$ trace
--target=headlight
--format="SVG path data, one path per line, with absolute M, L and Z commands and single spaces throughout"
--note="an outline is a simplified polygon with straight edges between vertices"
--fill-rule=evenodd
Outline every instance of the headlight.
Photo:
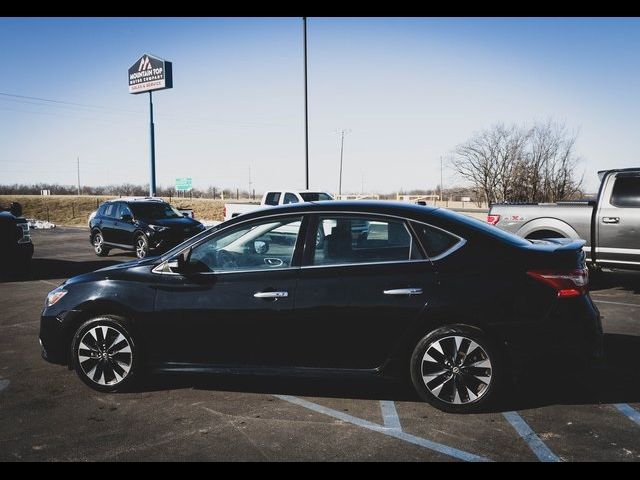
M 58 288 L 50 292 L 47 297 L 46 302 L 46 307 L 50 307 L 54 305 L 68 293 L 68 292 L 60 287 L 58 287 Z
M 162 232 L 169 229 L 169 227 L 162 226 L 156 225 L 149 225 L 149 228 L 154 231 L 157 232 Z

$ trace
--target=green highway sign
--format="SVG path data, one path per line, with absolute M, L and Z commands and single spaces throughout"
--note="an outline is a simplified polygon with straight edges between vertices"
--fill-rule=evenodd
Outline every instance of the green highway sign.
M 187 191 L 192 189 L 192 179 L 191 177 L 187 177 L 185 178 L 176 178 L 175 181 L 175 187 L 176 191 Z

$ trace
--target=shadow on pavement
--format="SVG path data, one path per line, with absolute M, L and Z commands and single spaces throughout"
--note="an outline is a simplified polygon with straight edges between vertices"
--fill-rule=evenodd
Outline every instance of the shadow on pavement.
M 485 413 L 528 409 L 560 404 L 581 405 L 640 402 L 640 373 L 638 369 L 637 354 L 640 350 L 640 337 L 627 335 L 605 334 L 606 366 L 583 372 L 562 372 L 564 365 L 558 365 L 557 372 L 539 372 L 528 377 L 507 393 L 505 401 Z M 291 395 L 297 396 L 373 400 L 385 400 L 419 402 L 420 400 L 410 384 L 387 378 L 377 377 L 357 377 L 353 378 L 335 377 L 282 377 L 247 375 L 224 376 L 220 375 L 177 375 L 158 374 L 149 376 L 136 391 L 155 391 L 190 388 L 202 390 Z
M 77 261 L 58 259 L 41 258 L 32 260 L 31 267 L 29 272 L 18 276 L 7 277 L 4 281 L 26 281 L 69 278 L 80 274 L 87 273 L 103 268 L 121 263 L 123 261 L 113 260 Z
M 603 290 L 616 288 L 636 294 L 640 294 L 640 272 L 630 271 L 614 271 L 610 272 L 599 272 L 595 275 L 592 275 L 590 279 L 590 290 L 596 292 L 600 290 Z

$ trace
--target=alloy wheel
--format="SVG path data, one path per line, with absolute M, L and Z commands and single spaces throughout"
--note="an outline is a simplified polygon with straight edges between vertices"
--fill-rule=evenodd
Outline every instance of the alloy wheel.
M 96 234 L 94 237 L 94 243 L 93 241 L 95 253 L 99 255 L 103 252 L 103 242 L 104 244 L 103 238 L 101 234 Z
M 89 329 L 83 336 L 79 343 L 77 351 L 78 362 L 84 375 L 93 382 L 102 386 L 113 386 L 122 382 L 130 372 L 133 361 L 133 356 L 131 345 L 123 333 L 112 326 L 99 325 Z
M 136 256 L 140 259 L 146 257 L 147 251 L 147 243 L 144 237 L 140 236 L 136 241 Z
M 492 367 L 490 358 L 485 349 L 474 340 L 460 335 L 453 335 L 436 339 L 428 346 L 422 358 L 421 371 L 423 382 L 431 394 L 446 403 L 457 405 L 469 404 L 477 401 L 484 396 L 489 389 L 492 378 Z

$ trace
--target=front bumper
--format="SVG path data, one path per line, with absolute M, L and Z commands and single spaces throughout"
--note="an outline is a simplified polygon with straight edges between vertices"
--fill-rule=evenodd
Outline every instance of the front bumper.
M 41 316 L 40 327 L 39 340 L 42 352 L 42 358 L 51 363 L 65 365 L 69 364 L 71 342 L 73 331 L 70 330 L 68 326 L 74 324 L 74 319 L 80 312 L 72 310 L 61 313 L 57 315 L 48 314 L 47 309 L 44 309 Z

